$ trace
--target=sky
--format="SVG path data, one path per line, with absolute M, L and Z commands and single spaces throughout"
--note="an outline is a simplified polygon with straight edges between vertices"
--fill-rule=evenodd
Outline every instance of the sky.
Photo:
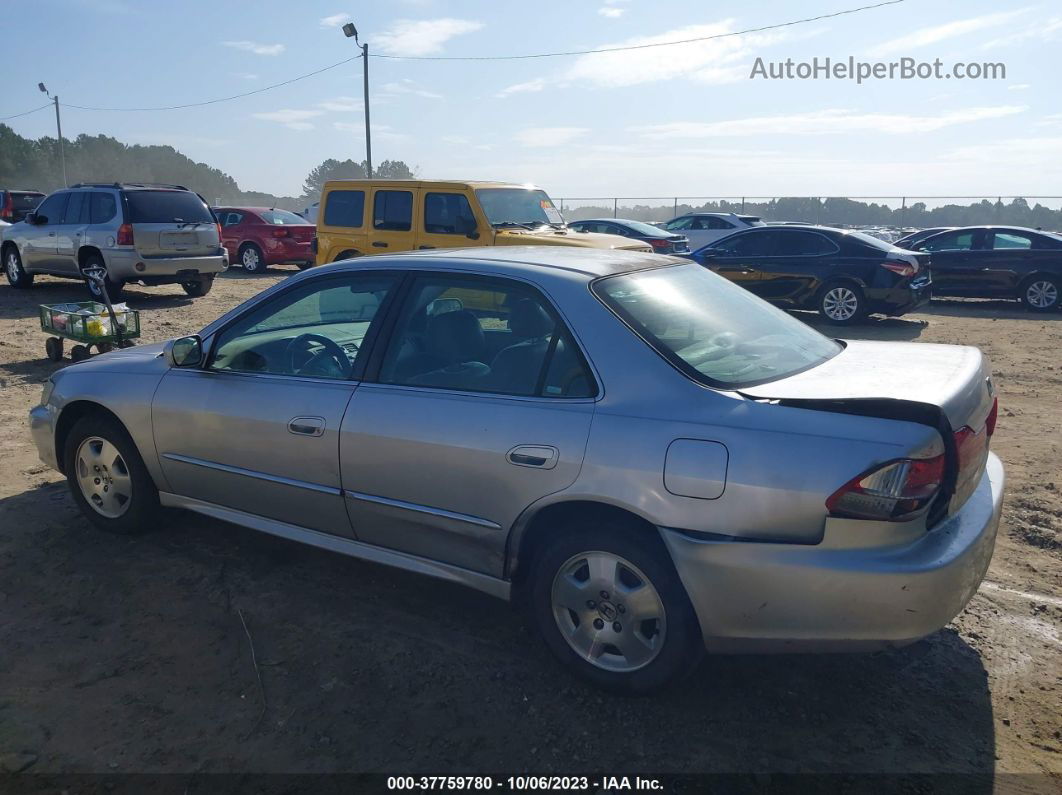
M 495 61 L 370 59 L 373 160 L 402 159 L 425 178 L 496 179 L 535 183 L 558 197 L 925 196 L 1062 195 L 1062 7 L 1055 2 L 908 0 L 896 5 L 790 27 L 679 45 L 564 57 Z M 0 92 L 0 118 L 47 102 L 36 86 L 41 81 L 65 103 L 112 108 L 176 105 L 238 94 L 319 69 L 358 54 L 340 26 L 352 19 L 373 54 L 400 56 L 509 55 L 643 45 L 725 34 L 853 8 L 876 0 L 761 0 L 755 3 L 708 3 L 703 0 L 541 0 L 528 4 L 499 0 L 396 0 L 359 4 L 341 0 L 184 0 L 174 3 L 127 0 L 7 0 L 4 9 L 4 78 Z M 364 159 L 361 60 L 279 88 L 233 101 L 183 110 L 127 112 L 62 109 L 64 137 L 103 133 L 129 143 L 166 144 L 234 176 L 242 188 L 298 196 L 305 174 L 326 157 Z M 886 62 L 906 57 L 921 61 L 1005 64 L 1006 79 L 769 80 L 749 77 L 755 64 L 814 58 Z M 47 110 L 4 122 L 29 138 L 55 134 L 54 115 Z

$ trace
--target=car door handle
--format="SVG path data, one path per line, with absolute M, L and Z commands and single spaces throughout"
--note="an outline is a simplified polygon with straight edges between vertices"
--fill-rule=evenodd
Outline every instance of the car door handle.
M 288 426 L 288 430 L 291 434 L 310 436 L 322 436 L 325 429 L 325 420 L 320 417 L 296 417 L 289 421 Z
M 375 241 L 370 244 L 374 247 L 378 247 L 383 248 L 388 247 L 388 243 L 380 241 Z
M 422 245 L 418 246 L 418 249 L 423 250 L 429 249 L 433 249 L 436 247 L 429 245 Z
M 513 465 L 547 469 L 551 469 L 555 467 L 559 457 L 559 452 L 556 447 L 536 445 L 522 445 L 512 448 L 506 455 L 507 461 Z

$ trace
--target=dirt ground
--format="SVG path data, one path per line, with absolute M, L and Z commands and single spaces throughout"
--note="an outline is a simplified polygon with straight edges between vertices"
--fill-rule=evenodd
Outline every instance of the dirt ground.
M 177 514 L 168 526 L 134 539 L 102 535 L 80 518 L 60 476 L 39 463 L 25 419 L 53 365 L 45 359 L 36 306 L 84 298 L 82 285 L 42 277 L 30 292 L 0 288 L 0 768 L 38 772 L 154 773 L 378 771 L 408 773 L 724 772 L 931 773 L 996 774 L 995 787 L 1019 791 L 1036 781 L 1062 787 L 1062 399 L 1062 314 L 1032 316 L 1010 302 L 946 301 L 901 319 L 872 320 L 845 333 L 850 337 L 980 345 L 992 358 L 1002 406 L 994 446 L 1009 470 L 1006 504 L 996 552 L 985 585 L 951 626 L 912 647 L 874 655 L 713 657 L 683 686 L 652 698 L 620 699 L 585 687 L 559 667 L 506 604 L 459 587 L 305 547 L 189 514 Z M 235 269 L 219 278 L 211 295 L 192 302 L 178 287 L 130 288 L 127 301 L 143 312 L 147 339 L 163 339 L 192 331 L 295 269 L 277 268 L 255 278 Z

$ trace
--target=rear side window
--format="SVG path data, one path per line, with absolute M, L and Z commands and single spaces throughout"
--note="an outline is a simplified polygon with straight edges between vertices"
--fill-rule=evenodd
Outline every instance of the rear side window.
M 88 223 L 88 207 L 90 194 L 86 192 L 77 191 L 71 193 L 64 214 L 62 223 L 71 225 L 84 223 Z
M 811 256 L 831 254 L 838 251 L 838 247 L 831 241 L 823 235 L 814 232 L 800 231 L 781 232 L 778 239 L 777 254 L 784 256 Z
M 324 213 L 324 226 L 359 228 L 363 226 L 365 195 L 364 191 L 356 190 L 335 190 L 328 193 Z
M 993 244 L 992 248 L 995 250 L 1018 249 L 1028 249 L 1032 248 L 1032 239 L 1027 236 L 1014 233 L 1009 233 L 995 232 L 993 239 Z
M 101 224 L 111 221 L 117 213 L 117 203 L 113 194 L 107 193 L 92 193 L 90 201 L 90 218 L 89 222 L 92 224 Z
M 424 203 L 424 232 L 436 234 L 466 234 L 476 228 L 475 218 L 467 198 L 464 194 L 450 193 L 426 193 Z
M 133 223 L 187 223 L 192 222 L 215 223 L 214 218 L 206 204 L 196 194 L 189 191 L 163 190 L 156 191 L 144 190 L 130 190 L 126 194 L 130 214 L 129 221 Z
M 926 251 L 971 250 L 974 245 L 974 234 L 971 230 L 967 232 L 957 232 L 941 234 L 930 238 L 922 244 L 921 248 Z
M 373 228 L 382 231 L 407 231 L 411 230 L 413 196 L 412 192 L 402 191 L 380 190 L 375 193 L 373 212 Z

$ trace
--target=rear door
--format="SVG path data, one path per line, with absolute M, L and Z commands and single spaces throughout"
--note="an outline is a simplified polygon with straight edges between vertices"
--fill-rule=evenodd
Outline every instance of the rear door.
M 417 214 L 417 234 L 416 243 L 418 249 L 445 248 L 483 245 L 483 233 L 491 228 L 485 219 L 477 217 L 467 191 L 424 190 L 420 210 Z
M 237 263 L 238 251 L 242 238 L 242 228 L 243 212 L 231 209 L 217 209 L 215 214 L 221 227 L 222 244 L 225 248 L 228 254 L 230 262 Z
M 369 236 L 370 254 L 412 250 L 415 245 L 415 234 L 413 230 L 413 219 L 415 211 L 419 212 L 419 190 L 384 187 L 376 187 L 371 190 L 370 201 L 371 210 Z
M 507 533 L 521 512 L 535 501 L 574 483 L 582 462 L 598 389 L 581 353 L 551 305 L 539 291 L 522 282 L 485 276 L 423 273 L 413 280 L 378 366 L 377 383 L 365 383 L 357 390 L 344 420 L 340 443 L 341 470 L 352 525 L 358 540 L 501 577 Z M 506 339 L 488 343 L 487 334 Z
M 934 235 L 913 248 L 917 251 L 928 252 L 931 256 L 931 269 L 934 294 L 960 296 L 978 296 L 989 293 L 992 281 L 983 270 L 985 266 L 984 229 L 961 229 Z
M 66 274 L 75 274 L 79 272 L 77 256 L 89 223 L 92 192 L 81 190 L 75 190 L 70 193 L 61 224 L 56 229 L 56 244 L 57 248 L 56 269 Z
M 69 194 L 67 191 L 49 196 L 37 209 L 35 214 L 46 222 L 42 224 L 27 225 L 24 233 L 26 242 L 21 253 L 23 264 L 27 269 L 52 272 L 61 270 L 57 252 L 57 232 L 62 223 Z
M 216 254 L 219 244 L 215 219 L 208 207 L 198 195 L 190 191 L 158 189 L 154 190 L 126 190 L 124 194 L 128 211 L 127 220 L 132 224 L 136 249 L 142 258 L 158 257 L 207 256 Z
M 1010 297 L 1016 294 L 1021 283 L 1026 277 L 1041 267 L 1045 252 L 1037 249 L 1037 243 L 1043 239 L 1017 229 L 994 229 L 987 232 L 985 244 L 988 250 L 982 255 L 981 270 L 981 279 L 985 286 L 985 294 Z

